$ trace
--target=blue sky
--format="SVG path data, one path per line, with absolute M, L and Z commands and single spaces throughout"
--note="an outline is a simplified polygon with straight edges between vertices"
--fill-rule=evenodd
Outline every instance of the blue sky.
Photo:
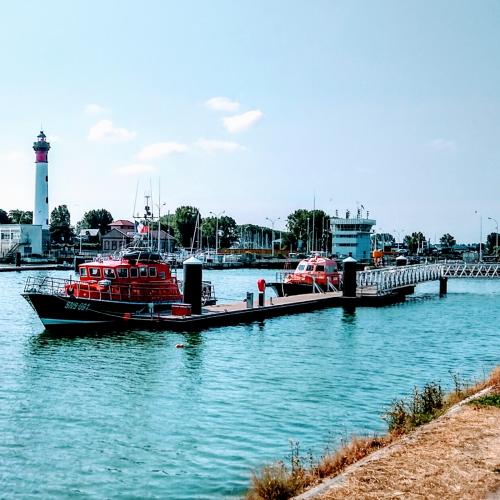
M 377 221 L 378 230 L 405 233 L 420 230 L 433 241 L 448 231 L 460 241 L 478 241 L 482 214 L 484 235 L 495 228 L 488 216 L 500 220 L 500 29 L 500 3 L 493 1 L 265 1 L 143 1 L 10 2 L 3 5 L 0 34 L 2 68 L 0 82 L 1 164 L 0 209 L 32 209 L 34 194 L 34 156 L 31 146 L 41 122 L 53 146 L 49 155 L 49 194 L 51 208 L 66 202 L 76 223 L 86 209 L 106 207 L 117 218 L 131 218 L 138 181 L 140 199 L 152 184 L 155 195 L 160 181 L 163 212 L 184 204 L 196 205 L 205 214 L 224 211 L 241 223 L 269 224 L 265 217 L 280 218 L 275 227 L 283 227 L 287 215 L 298 208 L 312 208 L 314 195 L 317 207 L 331 214 L 363 205 Z

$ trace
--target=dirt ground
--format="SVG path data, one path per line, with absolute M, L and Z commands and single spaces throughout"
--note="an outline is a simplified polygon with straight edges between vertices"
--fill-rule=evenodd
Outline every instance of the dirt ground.
M 500 407 L 476 407 L 465 403 L 451 409 L 448 413 L 350 467 L 341 475 L 298 497 L 303 500 L 366 499 L 391 499 L 395 498 L 418 499 L 500 499 Z

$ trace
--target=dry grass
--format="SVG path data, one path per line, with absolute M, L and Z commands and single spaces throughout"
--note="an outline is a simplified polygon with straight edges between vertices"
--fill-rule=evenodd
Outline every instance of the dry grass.
M 291 469 L 287 468 L 282 462 L 266 467 L 258 474 L 254 474 L 247 498 L 253 500 L 285 500 L 319 483 L 325 478 L 335 478 L 349 468 L 355 471 L 322 496 L 311 496 L 312 491 L 303 496 L 325 500 L 343 498 L 483 498 L 486 493 L 500 487 L 500 409 L 493 407 L 462 407 L 457 415 L 440 419 L 420 428 L 401 439 L 400 436 L 441 415 L 453 405 L 488 387 L 500 392 L 500 366 L 491 373 L 487 380 L 473 385 L 464 383 L 455 378 L 455 390 L 444 397 L 435 397 L 436 385 L 427 385 L 422 392 L 415 389 L 413 399 L 405 407 L 412 409 L 414 420 L 408 421 L 383 437 L 354 438 L 334 453 L 325 454 L 316 464 L 311 458 L 309 467 L 305 467 L 299 456 L 298 445 L 292 450 Z M 350 468 L 355 463 L 390 444 L 381 454 L 387 459 L 370 459 L 360 467 Z M 483 496 L 476 496 L 476 490 Z
M 349 498 L 377 499 L 384 498 L 427 499 L 482 499 L 492 492 L 500 492 L 500 409 L 492 407 L 477 408 L 464 404 L 459 411 L 448 417 L 440 419 L 420 428 L 383 452 L 376 460 L 369 461 L 353 471 L 346 472 L 340 481 L 329 490 L 320 495 L 311 497 L 319 500 L 333 500 Z

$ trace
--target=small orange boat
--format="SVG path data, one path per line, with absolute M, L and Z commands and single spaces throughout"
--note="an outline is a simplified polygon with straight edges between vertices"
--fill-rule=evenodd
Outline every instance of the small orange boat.
M 299 262 L 297 268 L 291 273 L 285 273 L 280 279 L 273 283 L 267 283 L 266 286 L 273 288 L 276 292 L 278 296 L 285 296 L 312 293 L 320 291 L 326 291 L 339 290 L 342 282 L 342 275 L 335 260 L 325 257 L 315 255 Z

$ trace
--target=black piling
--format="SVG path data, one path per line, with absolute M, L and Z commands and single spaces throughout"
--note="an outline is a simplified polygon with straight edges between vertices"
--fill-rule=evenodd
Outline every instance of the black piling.
M 15 265 L 16 267 L 20 267 L 21 265 L 21 254 L 20 252 L 16 252 L 15 257 Z
M 446 295 L 447 293 L 447 284 L 448 278 L 446 277 L 441 277 L 439 280 L 439 295 L 442 296 Z
M 202 262 L 194 257 L 192 257 L 183 262 L 184 281 L 183 279 L 183 299 L 184 303 L 191 304 L 191 310 L 193 314 L 201 314 L 202 282 Z
M 78 272 L 79 266 L 85 262 L 85 257 L 75 255 L 73 263 L 75 272 Z
M 265 287 L 266 287 L 264 279 L 259 279 L 257 282 L 259 292 L 258 299 L 258 303 L 259 307 L 263 307 L 265 304 Z
M 357 282 L 356 281 L 356 267 L 357 261 L 350 256 L 343 260 L 343 297 L 356 297 Z

